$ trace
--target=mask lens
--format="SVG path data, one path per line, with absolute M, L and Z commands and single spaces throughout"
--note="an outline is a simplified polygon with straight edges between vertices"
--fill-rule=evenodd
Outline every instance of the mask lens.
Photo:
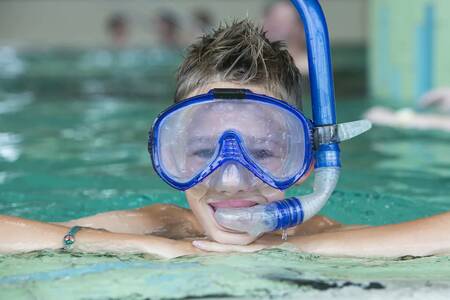
M 166 174 L 178 182 L 186 183 L 205 170 L 217 157 L 221 157 L 219 141 L 224 132 L 231 130 L 238 133 L 242 139 L 241 149 L 246 160 L 276 180 L 285 180 L 294 176 L 302 169 L 306 150 L 305 145 L 305 129 L 303 123 L 297 115 L 282 107 L 269 103 L 259 101 L 241 100 L 212 100 L 184 106 L 166 116 L 161 122 L 158 133 L 158 148 L 161 166 Z
M 285 180 L 290 178 L 300 171 L 304 164 L 305 150 L 305 128 L 296 115 L 288 111 L 269 104 L 261 104 L 257 103 L 255 109 L 262 113 L 260 117 L 265 121 L 261 126 L 262 134 L 258 135 L 245 135 L 245 144 L 251 158 L 258 166 L 277 180 Z
M 206 133 L 200 136 L 194 131 L 198 117 L 205 108 L 199 105 L 193 105 L 187 106 L 167 116 L 161 123 L 159 131 L 159 147 L 158 149 L 162 167 L 168 175 L 179 182 L 183 183 L 187 182 L 203 170 L 209 163 L 212 159 L 216 151 L 217 145 L 217 137 Z

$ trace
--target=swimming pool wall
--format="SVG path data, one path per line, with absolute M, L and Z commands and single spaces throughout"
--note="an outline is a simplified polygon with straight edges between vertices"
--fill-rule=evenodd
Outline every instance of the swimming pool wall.
M 369 10 L 370 14 L 369 61 L 369 76 L 371 96 L 382 99 L 397 99 L 393 103 L 402 106 L 414 106 L 422 94 L 431 89 L 443 86 L 450 86 L 450 58 L 448 54 L 450 47 L 450 40 L 448 30 L 450 26 L 450 1 L 442 0 L 416 0 L 412 1 L 402 0 L 391 1 L 387 0 L 370 0 Z

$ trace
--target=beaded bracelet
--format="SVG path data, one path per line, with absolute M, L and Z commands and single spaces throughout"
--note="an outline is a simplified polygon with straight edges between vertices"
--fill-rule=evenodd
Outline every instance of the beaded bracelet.
M 67 251 L 68 250 L 70 250 L 75 242 L 75 234 L 83 228 L 80 226 L 74 226 L 72 227 L 71 227 L 67 234 L 64 236 L 63 241 L 63 249 Z

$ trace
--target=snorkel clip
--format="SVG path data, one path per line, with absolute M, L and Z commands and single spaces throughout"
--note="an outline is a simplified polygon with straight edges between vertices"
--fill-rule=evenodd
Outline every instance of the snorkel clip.
M 370 121 L 366 120 L 357 120 L 359 121 L 348 122 L 339 124 L 320 126 L 315 127 L 313 132 L 314 144 L 315 149 L 318 150 L 320 145 L 325 145 L 339 143 L 353 138 L 369 130 L 372 125 Z

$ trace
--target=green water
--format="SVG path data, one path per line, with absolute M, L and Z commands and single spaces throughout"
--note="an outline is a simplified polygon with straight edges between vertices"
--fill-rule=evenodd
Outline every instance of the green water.
M 58 67 L 58 75 L 41 82 L 28 73 L 17 81 L 6 79 L 0 82 L 7 91 L 0 92 L 0 214 L 14 215 L 43 221 L 62 221 L 116 209 L 130 209 L 161 202 L 187 206 L 183 194 L 168 187 L 153 173 L 146 148 L 148 130 L 155 115 L 171 102 L 161 97 L 152 96 L 149 86 L 137 90 L 148 92 L 118 94 L 122 96 L 99 96 L 98 89 L 93 93 L 47 93 L 46 86 L 57 91 L 60 84 L 70 86 L 70 79 L 61 79 L 64 68 Z M 408 260 L 357 259 L 330 258 L 298 254 L 286 250 L 265 250 L 258 253 L 222 256 L 188 257 L 166 261 L 144 256 L 121 256 L 83 255 L 54 252 L 42 252 L 18 255 L 0 256 L 0 299 L 60 299 L 64 293 L 66 299 L 114 299 L 240 297 L 286 298 L 313 297 L 319 299 L 332 297 L 341 299 L 356 298 L 422 298 L 446 299 L 450 291 L 450 259 L 446 257 L 431 257 Z M 376 127 L 369 133 L 342 146 L 343 173 L 336 190 L 322 213 L 344 223 L 379 225 L 410 220 L 450 210 L 450 133 L 425 132 Z M 358 119 L 371 102 L 355 99 L 338 102 L 338 119 L 343 122 Z M 108 91 L 119 91 L 118 81 L 105 80 Z M 299 191 L 304 194 L 311 189 L 308 181 Z M 86 77 L 101 76 L 94 72 Z M 20 89 L 34 91 L 20 93 Z M 152 84 L 148 78 L 144 85 Z

